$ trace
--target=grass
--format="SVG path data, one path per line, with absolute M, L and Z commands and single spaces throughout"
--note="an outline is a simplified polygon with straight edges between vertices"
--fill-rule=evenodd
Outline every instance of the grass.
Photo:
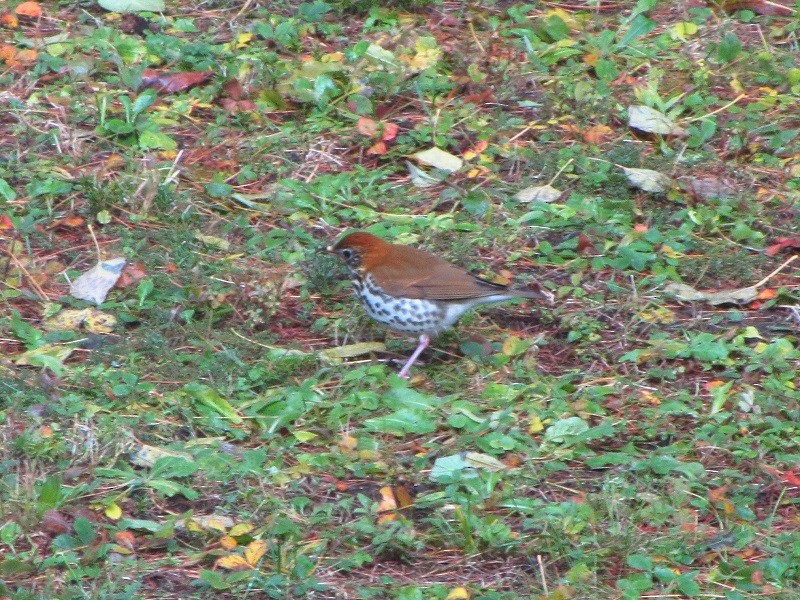
M 0 332 L 0 597 L 27 598 L 548 598 L 796 598 L 800 577 L 797 513 L 800 485 L 798 351 L 798 208 L 797 21 L 754 2 L 727 13 L 716 7 L 639 1 L 614 5 L 415 2 L 390 7 L 345 3 L 176 5 L 132 18 L 73 3 L 44 3 L 42 16 L 2 20 L 0 49 L 8 60 L 0 73 L 0 243 L 3 248 Z M 344 267 L 321 250 L 347 229 L 367 229 L 395 242 L 418 245 L 485 275 L 541 283 L 557 297 L 552 307 L 519 301 L 471 313 L 426 351 L 407 382 L 395 376 L 413 343 L 370 322 L 351 295 Z M 95 313 L 71 313 L 94 306 L 70 295 L 70 281 L 112 256 L 128 260 L 122 278 Z M 747 301 L 717 304 L 676 299 L 671 283 L 709 291 L 751 287 L 781 267 Z M 628 127 L 630 106 L 652 107 L 675 130 L 660 134 Z M 175 91 L 140 88 L 144 67 L 167 73 L 206 73 L 199 85 L 167 77 Z M 454 173 L 415 160 L 413 154 L 435 146 L 465 161 Z M 661 192 L 642 189 L 619 167 L 647 169 L 669 177 Z M 562 192 L 553 202 L 525 201 L 519 191 L 548 184 Z M 361 342 L 385 342 L 385 351 L 365 350 Z

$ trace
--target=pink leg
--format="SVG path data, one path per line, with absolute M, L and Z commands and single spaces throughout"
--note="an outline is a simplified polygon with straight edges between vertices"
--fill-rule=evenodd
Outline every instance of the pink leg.
M 426 333 L 420 336 L 419 346 L 418 346 L 405 364 L 399 373 L 399 377 L 405 379 L 409 379 L 409 371 L 412 365 L 419 356 L 430 343 L 430 338 Z

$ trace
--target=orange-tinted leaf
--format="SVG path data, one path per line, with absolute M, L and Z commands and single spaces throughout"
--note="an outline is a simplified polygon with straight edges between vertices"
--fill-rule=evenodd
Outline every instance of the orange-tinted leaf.
M 722 386 L 725 385 L 725 382 L 720 380 L 714 380 L 707 382 L 704 386 L 707 391 L 710 391 L 714 389 Z
M 14 226 L 10 218 L 7 214 L 2 214 L 0 217 L 0 230 L 7 230 L 14 229 Z
M 392 123 L 383 123 L 383 131 L 381 139 L 386 142 L 394 140 L 398 134 L 399 130 L 399 125 Z
M 238 546 L 237 540 L 232 537 L 228 535 L 223 535 L 219 541 L 221 548 L 228 551 L 232 550 Z
M 116 531 L 114 534 L 114 538 L 116 543 L 130 550 L 134 550 L 136 543 L 136 539 L 133 533 L 124 529 L 123 531 Z
M 42 10 L 41 6 L 38 2 L 28 1 L 20 4 L 15 8 L 15 13 L 19 16 L 30 17 L 34 18 L 42 16 Z
M 597 145 L 610 141 L 613 137 L 613 130 L 605 125 L 599 124 L 593 126 L 584 132 L 583 138 L 586 143 Z
M 385 142 L 381 141 L 378 141 L 365 152 L 369 155 L 383 155 L 387 153 L 388 149 Z
M 18 52 L 15 58 L 16 61 L 23 64 L 31 64 L 35 63 L 38 58 L 38 51 L 33 49 L 25 49 Z
M 358 120 L 356 126 L 356 130 L 361 134 L 368 137 L 374 137 L 378 132 L 378 123 L 374 120 L 370 118 L 361 116 Z
M 768 300 L 773 299 L 777 297 L 777 291 L 771 288 L 765 288 L 758 293 L 757 298 L 760 300 Z
M 765 254 L 769 256 L 774 256 L 783 251 L 789 249 L 800 249 L 800 237 L 779 237 L 781 238 L 776 238 L 775 243 L 769 246 L 765 250 Z
M 734 505 L 727 499 L 726 495 L 728 490 L 728 486 L 723 486 L 709 490 L 708 495 L 710 501 L 718 505 L 720 505 L 726 514 L 732 514 L 736 511 Z
M 583 62 L 589 66 L 595 66 L 599 58 L 598 54 L 591 53 L 584 55 Z
M 19 22 L 16 16 L 10 12 L 6 12 L 0 16 L 0 25 L 6 28 L 11 29 L 17 29 L 19 26 Z
M 396 514 L 393 513 L 397 508 L 397 503 L 394 492 L 390 486 L 385 486 L 380 489 L 381 499 L 378 509 L 380 516 L 377 520 L 378 524 L 396 520 Z
M 581 233 L 578 237 L 577 251 L 582 254 L 588 252 L 594 252 L 595 249 L 590 239 L 585 234 Z
M 793 471 L 789 471 L 783 475 L 783 480 L 787 483 L 793 486 L 800 486 L 800 476 L 796 475 Z
M 394 487 L 394 493 L 395 499 L 399 508 L 406 508 L 412 506 L 414 502 L 411 493 L 405 486 L 400 485 Z
M 2 44 L 0 47 L 0 60 L 7 63 L 13 60 L 17 53 L 17 49 L 13 46 L 6 44 Z

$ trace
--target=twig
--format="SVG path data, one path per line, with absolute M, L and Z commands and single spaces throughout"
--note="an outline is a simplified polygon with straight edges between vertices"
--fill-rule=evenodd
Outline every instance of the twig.
M 798 258 L 798 255 L 793 255 L 786 261 L 776 269 L 752 287 L 757 288 L 767 283 L 770 279 L 776 275 L 796 259 Z

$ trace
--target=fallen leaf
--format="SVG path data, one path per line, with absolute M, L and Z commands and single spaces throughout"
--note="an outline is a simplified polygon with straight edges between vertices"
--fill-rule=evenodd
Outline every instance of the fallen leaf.
M 35 18 L 40 17 L 43 13 L 41 6 L 38 2 L 28 1 L 20 4 L 16 6 L 14 10 L 17 15 L 26 17 Z
M 599 124 L 593 126 L 584 132 L 583 138 L 586 143 L 597 145 L 610 141 L 613 137 L 614 131 L 609 126 Z
M 142 73 L 142 88 L 151 88 L 155 89 L 159 92 L 170 93 L 174 93 L 186 90 L 206 81 L 213 75 L 213 71 L 201 71 L 169 73 L 162 72 L 152 69 L 145 69 Z
M 411 155 L 421 163 L 448 172 L 453 172 L 458 170 L 462 167 L 463 163 L 462 159 L 452 154 L 437 147 L 433 147 L 426 150 L 415 153 Z
M 215 564 L 216 566 L 227 570 L 236 571 L 250 570 L 254 567 L 246 561 L 242 556 L 236 555 L 229 555 L 218 558 Z
M 373 137 L 377 135 L 379 127 L 378 122 L 370 118 L 362 116 L 358 120 L 356 126 L 356 130 L 361 134 L 368 137 Z
M 633 105 L 628 108 L 629 121 L 628 123 L 630 127 L 648 133 L 654 133 L 660 135 L 669 135 L 682 136 L 686 134 L 685 130 L 675 124 L 674 121 L 662 113 L 652 108 L 642 105 Z
M 629 182 L 634 186 L 645 191 L 653 193 L 660 193 L 665 191 L 674 185 L 674 181 L 669 177 L 657 171 L 647 169 L 620 167 L 624 173 Z
M 4 12 L 0 17 L 0 25 L 8 29 L 16 29 L 19 27 L 19 23 L 18 19 L 15 15 L 10 12 Z
M 749 10 L 756 14 L 764 16 L 776 16 L 791 17 L 796 14 L 796 10 L 792 7 L 794 4 L 793 0 L 723 0 L 720 7 L 727 12 L 735 12 L 741 10 Z
M 765 254 L 769 256 L 774 256 L 785 250 L 791 250 L 800 249 L 800 237 L 779 237 L 781 238 L 776 238 L 775 243 L 772 244 L 765 249 Z
M 712 199 L 728 199 L 733 197 L 735 193 L 735 188 L 727 182 L 717 177 L 708 176 L 704 177 L 689 178 L 688 183 L 689 191 L 697 197 L 705 200 Z
M 112 333 L 117 324 L 116 318 L 112 315 L 101 311 L 95 308 L 89 308 L 85 309 L 67 309 L 44 321 L 43 326 L 45 330 L 52 331 L 77 331 L 83 328 L 91 333 L 102 334 Z
M 514 198 L 521 202 L 529 202 L 550 203 L 556 201 L 562 196 L 563 192 L 550 185 L 545 185 L 541 186 L 531 186 L 523 189 L 515 194 Z
M 394 493 L 390 486 L 385 486 L 380 489 L 381 501 L 379 502 L 378 509 L 379 516 L 376 523 L 380 524 L 396 520 L 397 516 L 395 512 L 397 508 L 397 504 Z
M 374 352 L 380 352 L 385 351 L 386 347 L 384 343 L 380 342 L 363 342 L 361 343 L 351 344 L 323 350 L 319 353 L 321 357 L 331 360 L 338 360 L 360 356 Z
M 101 262 L 71 283 L 70 288 L 70 294 L 76 298 L 100 304 L 104 301 L 111 288 L 115 285 L 126 262 L 125 258 L 114 258 Z
M 165 8 L 164 0 L 98 0 L 98 4 L 104 9 L 111 12 L 125 13 L 132 12 L 141 12 L 145 11 L 152 12 L 164 12 Z
M 374 144 L 366 151 L 367 155 L 383 155 L 387 153 L 388 149 L 384 141 L 379 141 Z
M 396 124 L 383 122 L 383 131 L 381 137 L 382 140 L 386 142 L 394 140 L 397 136 L 399 131 L 399 126 Z
M 672 283 L 665 287 L 665 292 L 672 295 L 680 301 L 703 301 L 712 305 L 729 304 L 747 304 L 757 299 L 759 293 L 757 288 L 753 286 L 743 288 L 715 291 L 699 291 L 688 285 L 676 283 Z
M 254 540 L 247 545 L 244 552 L 244 558 L 249 564 L 255 567 L 267 550 L 267 542 L 264 540 Z
M 406 165 L 409 171 L 412 183 L 417 187 L 422 189 L 434 186 L 440 184 L 441 180 L 421 169 L 409 161 L 406 161 Z

